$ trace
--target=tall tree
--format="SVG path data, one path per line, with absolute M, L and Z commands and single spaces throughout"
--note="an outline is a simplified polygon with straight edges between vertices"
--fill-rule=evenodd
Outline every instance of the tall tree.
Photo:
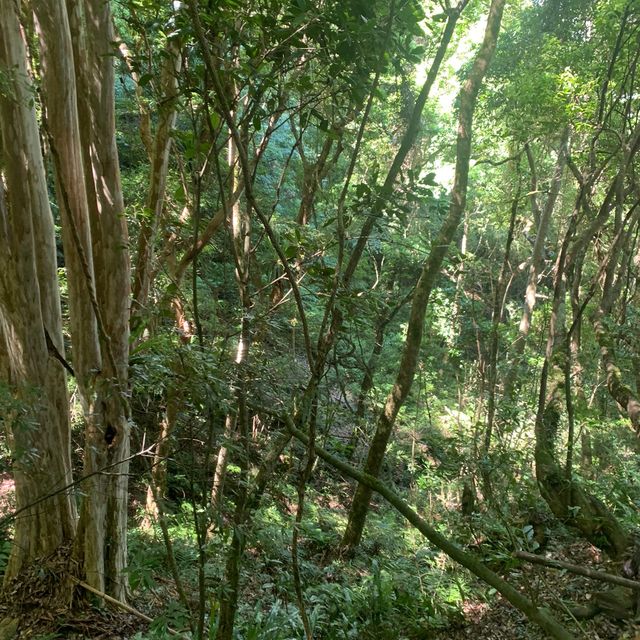
M 43 132 L 50 145 L 56 179 L 56 192 L 61 214 L 69 293 L 73 370 L 80 395 L 86 424 L 83 493 L 77 527 L 69 494 L 61 489 L 70 482 L 68 398 L 64 378 L 59 369 L 64 360 L 55 255 L 35 245 L 29 226 L 11 233 L 9 242 L 22 241 L 27 250 L 22 252 L 25 266 L 15 273 L 14 289 L 3 297 L 2 315 L 10 368 L 24 371 L 22 380 L 11 374 L 7 379 L 19 399 L 26 385 L 48 402 L 50 413 L 55 406 L 56 416 L 37 415 L 29 438 L 33 441 L 31 466 L 37 458 L 43 471 L 15 475 L 20 509 L 41 499 L 38 518 L 65 523 L 64 535 L 48 536 L 44 525 L 30 532 L 18 530 L 6 579 L 14 578 L 25 566 L 73 541 L 73 553 L 82 578 L 95 588 L 124 600 L 126 593 L 126 509 L 129 444 L 128 376 L 129 254 L 117 152 L 115 142 L 113 44 L 112 23 L 109 4 L 98 0 L 87 0 L 68 11 L 64 1 L 33 2 L 42 64 Z M 48 207 L 44 165 L 37 141 L 38 130 L 30 96 L 25 93 L 29 83 L 24 45 L 14 3 L 9 1 L 3 11 L 10 25 L 3 29 L 3 72 L 7 74 L 13 96 L 2 95 L 3 108 L 15 110 L 3 118 L 3 155 L 28 148 L 30 156 L 20 155 L 5 164 L 8 218 L 12 227 L 19 203 L 29 213 L 31 229 L 37 229 L 39 246 L 55 246 L 54 229 Z M 12 349 L 10 333 L 17 331 L 14 315 L 26 293 L 34 291 L 46 305 L 46 313 L 25 315 L 20 324 L 33 335 L 41 335 L 45 347 L 39 371 L 24 369 L 28 352 Z M 21 195 L 20 177 L 30 190 L 30 200 Z M 55 481 L 41 482 L 40 473 L 56 473 Z M 47 372 L 54 365 L 58 368 L 55 387 Z M 30 260 L 37 269 L 29 274 L 25 267 Z M 21 128 L 12 130 L 15 115 Z M 53 491 L 53 497 L 45 500 L 44 493 Z M 50 422 L 59 425 L 52 433 Z
M 414 293 L 406 338 L 395 382 L 378 417 L 375 433 L 372 440 L 364 467 L 365 473 L 377 478 L 380 472 L 387 446 L 399 411 L 410 391 L 415 374 L 422 340 L 424 320 L 430 295 L 449 246 L 464 214 L 468 182 L 474 109 L 478 93 L 496 47 L 504 6 L 504 0 L 493 0 L 490 7 L 483 41 L 470 72 L 461 89 L 457 136 L 456 169 L 449 213 L 432 244 L 429 257 L 425 263 Z M 359 544 L 363 531 L 372 491 L 370 487 L 360 483 L 357 487 L 352 503 L 347 525 L 341 544 L 344 549 L 350 550 Z

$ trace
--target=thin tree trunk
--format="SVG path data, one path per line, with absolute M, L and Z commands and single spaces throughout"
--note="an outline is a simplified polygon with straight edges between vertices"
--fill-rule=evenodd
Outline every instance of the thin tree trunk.
M 301 139 L 298 139 L 298 148 L 302 164 L 303 173 L 301 191 L 301 198 L 296 221 L 300 225 L 304 225 L 308 224 L 315 211 L 315 206 L 316 196 L 322 180 L 331 168 L 338 161 L 338 154 L 334 154 L 330 159 L 329 156 L 334 145 L 334 136 L 327 136 L 324 142 L 321 150 L 314 162 L 310 162 L 307 158 Z M 334 135 L 340 136 L 342 132 L 342 127 L 334 131 Z M 342 148 L 338 139 L 338 152 Z
M 147 212 L 139 233 L 135 274 L 133 287 L 132 322 L 135 328 L 141 321 L 141 316 L 147 304 L 151 282 L 152 270 L 153 250 L 163 211 L 173 131 L 177 115 L 178 97 L 178 75 L 182 66 L 181 43 L 174 38 L 169 38 L 166 45 L 160 77 L 160 86 L 162 98 L 158 111 L 158 122 L 156 127 L 151 158 L 150 183 L 146 206 Z
M 236 202 L 231 209 L 231 235 L 242 314 L 240 332 L 235 359 L 235 382 L 236 416 L 227 416 L 226 427 L 230 429 L 235 426 L 234 432 L 226 432 L 226 438 L 237 440 L 239 455 L 238 462 L 241 471 L 236 499 L 234 519 L 234 534 L 227 555 L 224 585 L 220 597 L 220 612 L 216 640 L 232 640 L 239 593 L 239 579 L 244 543 L 244 535 L 242 528 L 249 517 L 248 466 L 248 421 L 246 368 L 251 339 L 249 314 L 251 306 L 251 301 L 249 293 L 251 248 L 249 211 Z M 224 443 L 219 452 L 214 485 L 212 491 L 212 503 L 215 509 L 220 506 L 228 456 Z M 231 137 L 229 141 L 229 153 L 228 162 L 234 184 L 237 178 L 237 149 L 235 140 Z
M 503 314 L 505 294 L 507 287 L 507 274 L 509 267 L 511 251 L 520 196 L 521 187 L 519 180 L 517 189 L 512 202 L 509 226 L 502 265 L 494 293 L 490 338 L 488 372 L 488 386 L 487 419 L 481 451 L 480 462 L 480 472 L 482 480 L 482 490 L 485 498 L 490 498 L 492 494 L 491 483 L 491 469 L 488 458 L 491 449 L 496 409 L 496 394 L 499 339 L 499 327 Z
M 562 407 L 566 397 L 566 362 L 568 355 L 568 343 L 564 328 L 565 267 L 569 243 L 574 234 L 577 211 L 573 216 L 563 242 L 556 264 L 554 292 L 545 359 L 542 371 L 538 404 L 535 425 L 535 455 L 536 477 L 543 497 L 556 517 L 577 528 L 589 541 L 610 553 L 614 557 L 619 557 L 624 551 L 628 542 L 628 536 L 616 519 L 602 502 L 590 494 L 576 481 L 568 478 L 556 458 L 556 447 Z
M 531 325 L 535 305 L 538 279 L 544 266 L 545 246 L 553 212 L 560 190 L 568 153 L 569 133 L 568 127 L 562 134 L 549 194 L 544 209 L 540 210 L 537 194 L 538 189 L 534 158 L 529 147 L 525 147 L 532 175 L 531 194 L 530 198 L 535 220 L 539 221 L 532 253 L 528 279 L 520 324 L 517 337 L 511 349 L 512 363 L 510 371 L 505 380 L 504 398 L 508 403 L 512 402 L 519 377 L 518 372 L 521 365 L 527 338 Z
M 237 344 L 235 358 L 235 377 L 236 383 L 235 394 L 239 404 L 245 404 L 243 375 L 250 344 L 250 336 L 248 314 L 251 304 L 248 288 L 249 283 L 250 255 L 251 251 L 250 240 L 250 220 L 249 213 L 243 209 L 239 200 L 235 200 L 230 206 L 230 232 L 234 259 L 236 267 L 236 278 L 242 311 L 240 336 Z M 218 453 L 211 495 L 211 503 L 215 513 L 221 505 L 222 495 L 228 460 L 228 445 L 223 442 Z M 231 136 L 228 142 L 228 165 L 230 174 L 231 194 L 235 189 L 235 185 L 239 180 L 237 161 L 238 157 L 236 144 Z M 232 440 L 239 425 L 237 416 L 228 414 L 225 421 L 225 437 L 228 442 Z M 241 392 L 243 397 L 238 397 Z M 236 411 L 240 410 L 238 405 Z
M 471 71 L 460 92 L 460 107 L 457 142 L 456 169 L 449 213 L 431 247 L 429 257 L 425 264 L 415 289 L 405 343 L 395 383 L 378 418 L 375 433 L 370 446 L 364 469 L 367 474 L 378 477 L 397 415 L 411 388 L 417 365 L 428 301 L 444 258 L 464 213 L 465 208 L 471 146 L 473 115 L 477 95 L 496 46 L 505 0 L 493 0 L 490 9 L 484 39 Z M 342 549 L 351 552 L 360 542 L 372 493 L 371 488 L 361 483 L 357 487 L 352 503 L 346 528 L 341 544 Z
M 160 434 L 155 446 L 151 472 L 150 485 L 147 489 L 145 508 L 145 514 L 142 524 L 143 528 L 149 528 L 153 521 L 157 520 L 160 512 L 164 512 L 163 505 L 158 506 L 158 502 L 165 502 L 167 487 L 167 461 L 171 447 L 171 438 L 177 422 L 178 410 L 180 406 L 178 392 L 173 386 L 169 386 L 167 392 L 166 406 L 160 429 Z
M 623 274 L 616 275 L 615 271 L 618 264 L 622 270 L 627 261 L 623 258 L 629 249 L 629 241 L 637 220 L 640 209 L 637 204 L 633 206 L 637 213 L 633 215 L 627 229 L 619 228 L 618 233 L 608 254 L 602 287 L 603 291 L 599 307 L 593 317 L 596 339 L 600 348 L 602 363 L 606 373 L 607 387 L 609 393 L 618 405 L 627 415 L 638 440 L 638 445 L 640 449 L 640 400 L 631 387 L 624 382 L 619 368 L 616 363 L 614 348 L 614 342 L 606 321 L 610 317 L 613 306 L 620 295 L 623 279 Z

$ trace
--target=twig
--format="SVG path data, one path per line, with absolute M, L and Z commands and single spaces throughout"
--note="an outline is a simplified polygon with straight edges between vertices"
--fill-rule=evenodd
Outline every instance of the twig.
M 563 569 L 573 573 L 593 579 L 623 586 L 636 590 L 640 590 L 640 581 L 631 580 L 605 572 L 587 568 L 558 560 L 545 558 L 523 551 L 515 551 L 513 555 L 517 558 L 536 564 L 556 569 Z
M 104 593 L 84 582 L 72 576 L 71 578 L 73 582 L 90 592 L 98 596 L 105 601 L 115 605 L 131 614 L 148 623 L 154 623 L 153 619 L 147 616 L 133 607 Z M 188 640 L 187 636 L 167 626 L 165 630 L 172 635 L 176 636 L 184 640 Z

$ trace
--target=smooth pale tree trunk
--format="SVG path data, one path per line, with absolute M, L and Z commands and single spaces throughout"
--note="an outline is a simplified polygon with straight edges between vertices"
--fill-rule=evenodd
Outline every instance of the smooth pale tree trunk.
M 469 75 L 460 92 L 460 107 L 457 138 L 456 169 L 449 213 L 435 239 L 415 289 L 405 343 L 395 383 L 378 418 L 375 432 L 364 467 L 365 473 L 378 478 L 386 450 L 399 411 L 410 391 L 416 371 L 421 343 L 425 316 L 429 298 L 449 246 L 464 214 L 468 181 L 473 117 L 477 95 L 495 50 L 504 7 L 504 0 L 493 0 L 490 8 L 484 39 Z M 350 552 L 360 543 L 372 494 L 372 487 L 359 483 L 352 502 L 346 529 L 341 544 L 343 550 Z
M 13 412 L 5 416 L 14 463 L 17 509 L 26 509 L 15 522 L 14 542 L 5 574 L 5 584 L 14 578 L 29 564 L 70 544 L 75 534 L 76 515 L 72 497 L 65 491 L 30 508 L 37 500 L 69 484 L 71 478 L 69 414 L 65 372 L 60 362 L 50 354 L 54 350 L 64 358 L 56 264 L 55 234 L 48 196 L 30 78 L 27 71 L 26 52 L 15 4 L 12 0 L 0 0 L 0 70 L 10 81 L 10 90 L 0 92 L 0 151 L 5 185 L 0 186 L 0 380 L 8 386 L 16 402 Z
M 231 208 L 230 230 L 236 269 L 236 277 L 242 311 L 240 333 L 235 357 L 234 392 L 236 403 L 235 414 L 226 416 L 225 435 L 228 441 L 236 440 L 239 466 L 241 470 L 235 506 L 233 539 L 227 554 L 227 560 L 225 570 L 225 583 L 220 595 L 220 613 L 216 640 L 231 640 L 232 636 L 239 593 L 239 579 L 244 539 L 242 524 L 247 521 L 248 480 L 248 423 L 249 419 L 246 392 L 246 368 L 251 340 L 249 315 L 251 304 L 249 292 L 251 245 L 250 232 L 251 228 L 249 211 L 237 201 Z M 212 505 L 214 509 L 220 509 L 221 505 L 223 487 L 229 455 L 227 445 L 223 443 L 219 452 L 212 491 Z M 228 163 L 233 185 L 238 181 L 237 148 L 234 139 L 230 137 L 228 151 Z
M 247 403 L 244 397 L 244 370 L 250 346 L 249 324 L 247 314 L 251 305 L 248 288 L 250 272 L 250 217 L 238 199 L 229 207 L 229 226 L 235 266 L 235 272 L 242 312 L 240 332 L 234 360 L 235 366 L 235 386 L 234 393 L 237 401 L 236 412 L 226 415 L 224 436 L 227 442 L 232 442 L 243 429 L 243 425 L 238 421 L 245 420 L 246 416 L 240 417 L 241 408 Z M 211 502 L 214 512 L 218 512 L 221 506 L 224 484 L 229 456 L 228 444 L 223 443 L 218 452 L 211 494 Z M 237 145 L 231 136 L 228 142 L 228 155 L 227 159 L 231 192 L 235 191 L 235 185 L 239 180 Z

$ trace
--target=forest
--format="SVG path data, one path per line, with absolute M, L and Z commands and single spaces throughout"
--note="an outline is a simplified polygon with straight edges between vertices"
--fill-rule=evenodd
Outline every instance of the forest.
M 0 640 L 377 640 L 640 639 L 640 7 L 637 0 L 0 0 Z

